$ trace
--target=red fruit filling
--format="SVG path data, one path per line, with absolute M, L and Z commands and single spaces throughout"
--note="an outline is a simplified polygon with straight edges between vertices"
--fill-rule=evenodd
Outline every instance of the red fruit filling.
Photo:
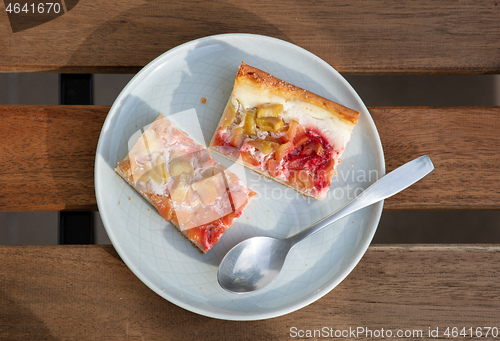
M 316 193 L 329 186 L 333 175 L 335 150 L 321 134 L 310 129 L 305 129 L 293 120 L 285 134 L 274 142 L 280 143 L 270 158 L 264 163 L 259 157 L 249 151 L 245 150 L 241 152 L 242 159 L 248 165 L 259 168 L 265 168 L 271 176 L 278 176 L 293 186 L 301 190 L 308 189 L 313 189 Z M 219 131 L 216 135 L 213 145 L 218 146 L 235 146 Z M 270 136 L 265 139 L 271 141 Z

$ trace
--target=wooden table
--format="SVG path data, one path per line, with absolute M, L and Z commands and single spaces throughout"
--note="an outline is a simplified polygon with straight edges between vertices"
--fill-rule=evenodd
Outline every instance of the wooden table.
M 413 339 L 430 339 L 438 327 L 439 339 L 465 339 L 482 334 L 481 339 L 498 339 L 488 327 L 500 328 L 500 245 L 372 245 L 355 269 L 337 288 L 313 304 L 291 314 L 268 320 L 248 322 L 221 321 L 193 314 L 160 298 L 135 277 L 119 258 L 112 246 L 0 246 L 0 340 L 99 340 L 236 339 L 261 340 L 290 339 L 340 337 L 344 339 L 395 339 L 412 334 Z M 352 1 L 219 1 L 205 2 L 176 0 L 157 2 L 124 0 L 110 2 L 62 1 L 66 13 L 41 25 L 14 32 L 5 14 L 0 24 L 0 72 L 134 73 L 158 55 L 178 44 L 211 34 L 241 32 L 269 35 L 294 43 L 316 54 L 344 74 L 483 74 L 500 72 L 500 5 L 497 0 L 386 2 L 364 0 Z M 500 138 L 500 107 L 371 107 L 370 111 L 381 136 L 388 171 L 417 156 L 428 153 L 437 169 L 416 185 L 386 201 L 385 210 L 496 210 L 500 208 L 499 162 Z M 93 184 L 93 165 L 98 136 L 109 106 L 82 106 L 0 105 L 0 209 L 5 211 L 97 210 Z M 463 329 L 467 335 L 453 337 L 453 333 Z

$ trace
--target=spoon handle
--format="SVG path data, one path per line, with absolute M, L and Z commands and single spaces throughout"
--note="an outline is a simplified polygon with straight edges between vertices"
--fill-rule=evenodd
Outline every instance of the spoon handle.
M 424 155 L 405 164 L 387 174 L 371 185 L 358 196 L 337 211 L 319 221 L 308 228 L 288 238 L 289 242 L 293 245 L 303 239 L 313 234 L 334 222 L 358 210 L 387 198 L 403 190 L 421 179 L 433 170 L 434 167 L 429 157 Z

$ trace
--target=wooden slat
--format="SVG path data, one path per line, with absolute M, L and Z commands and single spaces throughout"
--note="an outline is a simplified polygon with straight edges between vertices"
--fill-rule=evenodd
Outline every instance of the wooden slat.
M 386 201 L 384 207 L 393 210 L 418 209 L 500 209 L 500 159 L 497 154 L 500 147 L 500 107 L 470 107 L 464 108 L 369 108 L 378 128 L 384 149 L 388 171 L 416 157 L 428 153 L 437 168 L 422 181 Z M 0 211 L 13 211 L 96 210 L 93 171 L 96 147 L 101 128 L 109 107 L 101 106 L 0 106 L 0 159 L 7 161 L 0 163 Z
M 225 340 L 230 335 L 233 340 L 289 340 L 297 330 L 329 329 L 342 331 L 362 327 L 372 330 L 391 330 L 395 335 L 398 330 L 422 331 L 422 336 L 407 339 L 439 339 L 428 337 L 429 329 L 439 328 L 440 339 L 450 339 L 443 335 L 446 327 L 471 328 L 475 331 L 477 327 L 499 327 L 500 315 L 500 246 L 433 246 L 417 245 L 413 246 L 371 246 L 352 273 L 334 290 L 314 303 L 295 312 L 274 319 L 248 322 L 238 322 L 215 320 L 186 311 L 161 298 L 146 287 L 122 262 L 112 246 L 0 246 L 0 256 L 2 285 L 0 289 L 0 339 L 5 340 L 157 340 L 198 339 L 201 334 L 204 340 Z M 404 338 L 368 337 L 362 334 L 355 338 L 350 335 L 336 339 L 363 340 L 392 340 Z
M 121 0 L 111 2 L 81 1 L 67 13 L 41 25 L 13 33 L 7 15 L 0 23 L 0 72 L 30 72 L 35 71 L 100 73 L 105 72 L 134 73 L 154 58 L 173 47 L 194 39 L 215 34 L 238 32 L 260 34 L 275 37 L 297 44 L 322 58 L 341 72 L 355 73 L 380 72 L 438 72 L 479 73 L 500 72 L 500 7 L 497 0 L 436 1 L 432 0 L 405 2 L 403 6 L 398 0 L 380 2 L 369 0 L 317 1 L 311 2 L 284 0 L 270 2 L 266 0 L 246 1 L 190 1 L 176 0 L 155 2 L 130 0 Z M 38 20 L 36 15 L 30 20 Z
M 500 107 L 469 107 L 439 108 L 424 107 L 420 108 L 369 108 L 379 132 L 384 150 L 387 172 L 416 156 L 428 154 L 435 165 L 435 170 L 424 179 L 402 192 L 387 200 L 384 209 L 500 209 L 500 161 L 498 154 L 500 147 Z
M 94 168 L 95 153 L 100 132 L 109 107 L 91 106 L 0 106 L 0 160 L 4 160 L 0 164 L 0 211 L 48 211 L 71 210 L 97 210 L 94 189 Z

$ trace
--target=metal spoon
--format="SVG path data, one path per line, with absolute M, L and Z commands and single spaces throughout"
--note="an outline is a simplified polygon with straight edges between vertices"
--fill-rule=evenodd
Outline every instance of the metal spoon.
M 370 186 L 358 196 L 340 209 L 304 230 L 286 239 L 280 239 L 262 236 L 250 238 L 241 242 L 232 248 L 221 261 L 218 272 L 218 281 L 222 288 L 230 292 L 241 293 L 251 292 L 262 288 L 270 283 L 279 273 L 290 249 L 297 243 L 307 237 L 321 230 L 337 220 L 365 207 L 387 198 L 403 190 L 421 179 L 434 169 L 429 156 L 425 155 L 407 163 L 387 174 Z

